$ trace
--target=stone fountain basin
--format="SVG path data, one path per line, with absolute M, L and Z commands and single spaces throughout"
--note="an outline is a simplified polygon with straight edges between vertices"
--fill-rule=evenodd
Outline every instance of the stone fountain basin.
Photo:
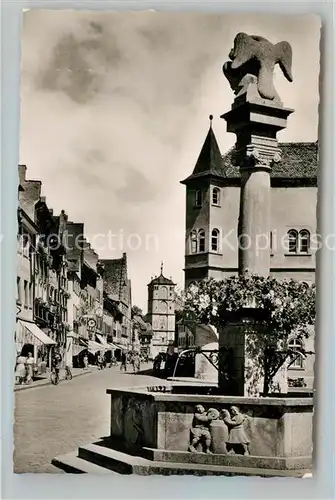
M 142 455 L 155 460 L 171 462 L 204 463 L 214 465 L 225 465 L 277 469 L 310 469 L 312 465 L 312 439 L 313 397 L 266 397 L 256 398 L 188 393 L 195 387 L 185 388 L 185 394 L 180 393 L 180 386 L 174 387 L 171 383 L 158 387 L 147 387 L 123 389 L 110 389 L 106 391 L 111 398 L 110 440 L 123 444 L 125 449 L 140 449 Z M 224 444 L 227 439 L 227 428 L 221 419 L 211 427 L 213 455 L 187 452 L 190 441 L 190 433 L 196 404 L 202 404 L 206 411 L 210 408 L 215 408 L 220 411 L 237 405 L 241 412 L 246 415 L 245 431 L 249 439 L 250 456 L 236 455 L 227 455 L 224 450 Z

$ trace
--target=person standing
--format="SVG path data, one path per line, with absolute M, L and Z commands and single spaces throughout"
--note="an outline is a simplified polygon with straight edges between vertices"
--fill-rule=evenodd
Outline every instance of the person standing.
M 35 362 L 31 352 L 29 352 L 26 361 L 26 383 L 31 383 L 33 379 L 34 366 Z
M 26 358 L 19 353 L 16 362 L 15 379 L 15 383 L 17 384 L 21 384 L 25 381 L 26 377 Z
M 132 354 L 131 362 L 133 367 L 133 371 L 135 374 L 137 365 L 136 358 L 136 353 L 132 353 Z
M 84 370 L 86 370 L 88 369 L 88 358 L 87 354 L 85 354 L 83 359 L 84 367 L 83 366 Z
M 59 376 L 61 363 L 62 358 L 58 350 L 56 350 L 52 358 L 52 367 L 54 370 L 57 376 Z
M 139 354 L 137 355 L 136 364 L 136 371 L 139 372 L 140 370 L 141 358 Z
M 127 369 L 127 357 L 125 352 L 123 351 L 121 355 L 121 360 L 120 371 L 122 371 L 122 368 L 126 373 Z

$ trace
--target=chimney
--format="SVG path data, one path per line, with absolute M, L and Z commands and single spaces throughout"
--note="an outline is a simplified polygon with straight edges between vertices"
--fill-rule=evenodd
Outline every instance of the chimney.
M 53 215 L 53 210 L 51 207 L 49 210 L 50 215 Z
M 26 180 L 26 176 L 27 166 L 25 165 L 18 165 L 19 178 L 19 182 L 20 184 L 24 182 Z

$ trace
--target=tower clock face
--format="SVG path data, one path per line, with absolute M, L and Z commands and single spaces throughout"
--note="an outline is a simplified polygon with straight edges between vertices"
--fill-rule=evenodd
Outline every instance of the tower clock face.
M 88 327 L 93 329 L 96 325 L 96 321 L 94 319 L 90 319 L 87 321 L 87 325 Z

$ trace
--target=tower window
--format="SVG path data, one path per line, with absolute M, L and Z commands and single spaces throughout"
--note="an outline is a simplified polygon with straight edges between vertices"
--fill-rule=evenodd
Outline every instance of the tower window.
M 294 338 L 290 340 L 288 345 L 289 349 L 298 353 L 302 351 L 303 348 L 302 341 L 298 339 Z M 302 369 L 303 367 L 303 358 L 302 354 L 299 354 L 296 358 L 289 366 L 289 368 L 293 369 L 297 368 Z
M 299 252 L 302 253 L 308 253 L 310 249 L 310 235 L 309 231 L 305 230 L 301 230 L 299 234 Z
M 203 198 L 203 194 L 201 190 L 197 190 L 195 193 L 195 206 L 197 207 L 201 207 L 202 205 Z
M 202 229 L 201 228 L 198 232 L 198 242 L 199 252 L 204 252 L 205 250 L 205 231 Z
M 308 230 L 304 229 L 299 232 L 294 229 L 288 230 L 288 250 L 290 254 L 308 254 L 310 251 L 310 233 Z
M 293 230 L 288 231 L 288 239 L 289 253 L 297 253 L 298 249 L 298 235 L 297 231 L 292 229 Z
M 212 230 L 211 239 L 211 250 L 214 252 L 218 252 L 219 250 L 219 237 L 220 233 L 218 229 L 214 229 Z
M 191 231 L 190 237 L 191 249 L 191 253 L 197 253 L 197 233 L 194 229 L 193 231 Z
M 216 187 L 214 187 L 212 193 L 212 204 L 218 206 L 220 205 L 220 189 Z

